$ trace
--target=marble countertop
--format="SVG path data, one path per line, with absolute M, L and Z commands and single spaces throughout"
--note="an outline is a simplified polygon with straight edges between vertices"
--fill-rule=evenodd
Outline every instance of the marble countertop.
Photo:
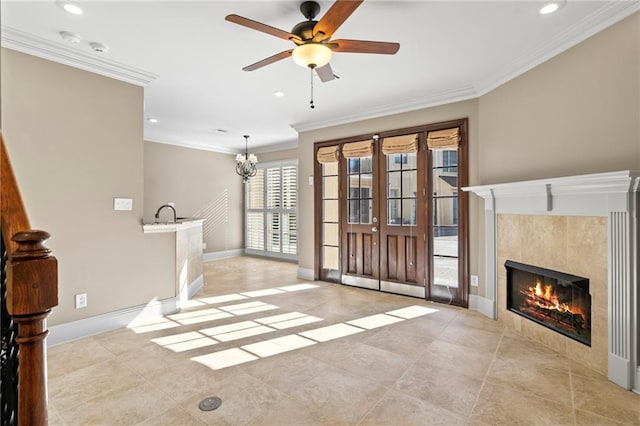
M 144 233 L 176 232 L 182 230 L 187 229 L 192 227 L 201 226 L 205 219 L 197 218 L 178 218 L 177 222 L 164 222 L 142 223 Z

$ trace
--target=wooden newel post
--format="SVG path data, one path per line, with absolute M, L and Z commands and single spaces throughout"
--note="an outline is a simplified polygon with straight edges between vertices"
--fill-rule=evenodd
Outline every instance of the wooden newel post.
M 46 327 L 46 319 L 54 306 L 58 305 L 57 260 L 43 244 L 50 236 L 47 232 L 36 230 L 15 233 L 12 239 L 17 245 L 17 249 L 7 262 L 7 282 L 12 284 L 7 289 L 7 310 L 18 325 L 18 334 L 16 340 L 19 346 L 18 401 L 18 425 L 47 425 L 47 387 L 46 338 L 48 331 Z

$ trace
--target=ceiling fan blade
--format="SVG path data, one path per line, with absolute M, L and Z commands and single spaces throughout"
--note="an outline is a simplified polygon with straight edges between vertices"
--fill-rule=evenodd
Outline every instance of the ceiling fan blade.
M 291 56 L 293 49 L 291 49 L 279 53 L 264 59 L 253 64 L 247 66 L 242 69 L 245 71 L 252 71 L 273 63 Z
M 322 82 L 327 82 L 332 80 L 335 78 L 334 75 L 333 71 L 329 63 L 319 68 L 315 68 L 315 70 L 317 74 Z
M 367 41 L 361 40 L 355 40 L 342 39 L 338 40 L 332 40 L 330 44 L 335 44 L 338 46 L 331 49 L 336 52 L 361 53 L 384 54 L 396 54 L 400 47 L 400 43 L 390 42 Z
M 240 25 L 275 36 L 286 40 L 301 41 L 299 37 L 286 31 L 246 18 L 235 14 L 231 14 L 224 17 L 228 21 Z
M 360 5 L 364 0 L 337 0 L 329 9 L 313 28 L 314 41 L 317 42 L 329 38 Z M 316 38 L 320 38 L 320 40 L 316 40 Z M 323 35 L 319 36 L 321 32 Z

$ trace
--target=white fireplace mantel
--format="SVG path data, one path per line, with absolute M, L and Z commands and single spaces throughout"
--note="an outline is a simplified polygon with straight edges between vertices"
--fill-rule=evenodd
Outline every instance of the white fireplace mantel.
M 485 201 L 486 293 L 483 303 L 479 303 L 480 311 L 493 319 L 497 319 L 497 231 L 496 220 L 498 214 L 517 214 L 571 216 L 603 216 L 608 218 L 608 374 L 610 380 L 625 388 L 640 392 L 640 349 L 638 340 L 639 302 L 638 270 L 639 264 L 639 213 L 640 171 L 625 170 L 613 172 L 466 187 L 462 189 L 482 197 Z

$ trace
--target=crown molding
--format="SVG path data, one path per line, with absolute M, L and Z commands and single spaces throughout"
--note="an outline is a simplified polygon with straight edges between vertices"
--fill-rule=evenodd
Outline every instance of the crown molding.
M 576 23 L 566 28 L 553 39 L 539 45 L 534 49 L 514 60 L 500 71 L 477 82 L 475 86 L 479 97 L 487 93 L 574 46 L 610 26 L 640 10 L 640 1 L 626 1 L 608 2 Z
M 64 44 L 47 40 L 41 37 L 2 25 L 1 32 L 1 46 L 7 48 L 59 63 L 88 71 L 139 86 L 146 86 L 158 78 L 156 74 L 129 66 L 118 62 L 102 58 L 93 53 L 84 52 L 78 49 L 71 48 Z
M 171 141 L 150 137 L 145 136 L 144 141 L 146 142 L 170 145 L 186 148 L 208 151 L 223 154 L 235 155 L 238 151 L 215 147 L 210 146 L 203 144 L 196 143 L 182 142 Z
M 388 104 L 359 113 L 323 120 L 302 122 L 290 125 L 296 132 L 302 132 L 365 120 L 437 106 L 477 98 L 478 94 L 474 87 L 470 85 L 448 91 L 436 93 L 399 103 Z
M 297 138 L 296 140 L 278 143 L 271 144 L 257 147 L 251 150 L 256 154 L 268 153 L 273 152 L 281 151 L 291 149 L 295 149 L 298 147 L 298 143 Z

